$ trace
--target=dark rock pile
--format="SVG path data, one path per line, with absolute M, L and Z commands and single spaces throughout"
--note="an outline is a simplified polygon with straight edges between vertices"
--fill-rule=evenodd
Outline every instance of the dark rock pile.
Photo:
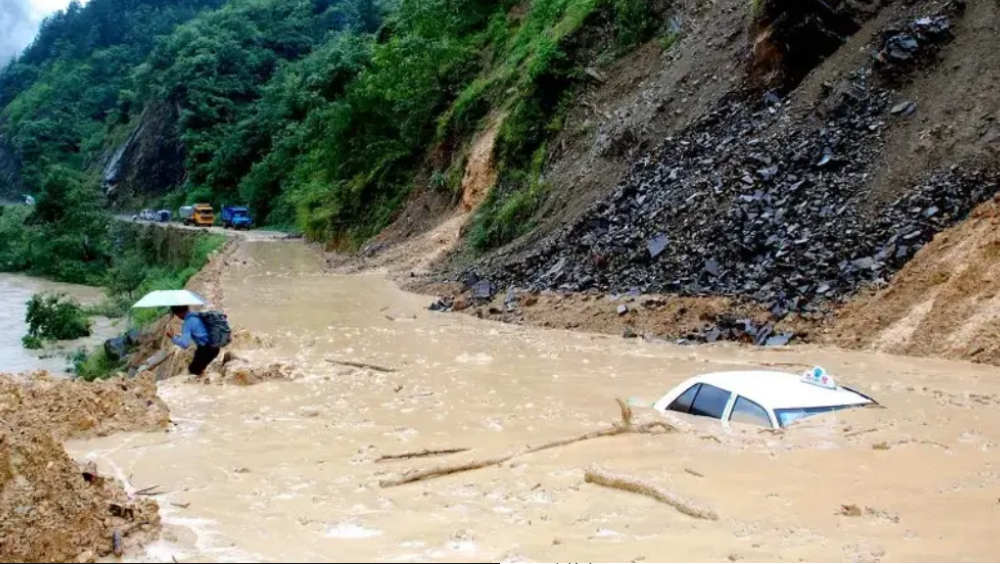
M 739 296 L 765 305 L 776 320 L 791 312 L 825 314 L 828 302 L 849 295 L 863 285 L 885 281 L 937 233 L 965 217 L 971 209 L 998 191 L 997 174 L 955 166 L 940 171 L 886 202 L 872 191 L 871 180 L 889 123 L 919 111 L 913 101 L 899 100 L 877 73 L 926 59 L 932 50 L 950 37 L 948 16 L 938 14 L 886 30 L 873 48 L 877 59 L 839 84 L 828 84 L 822 111 L 806 119 L 791 119 L 789 105 L 769 96 L 763 104 L 733 95 L 681 136 L 667 139 L 656 152 L 636 163 L 622 185 L 573 224 L 517 262 L 479 272 L 476 279 L 489 280 L 492 287 L 514 284 L 530 289 L 625 292 Z M 774 336 L 760 327 L 742 328 L 735 338 L 766 342 Z M 720 324 L 702 339 L 732 338 L 736 325 Z
M 709 344 L 724 341 L 732 341 L 759 346 L 786 346 L 795 338 L 795 334 L 791 332 L 777 332 L 773 323 L 767 323 L 760 325 L 749 319 L 741 319 L 731 315 L 722 315 L 717 318 L 715 323 L 700 331 L 685 336 L 677 341 L 678 344 Z

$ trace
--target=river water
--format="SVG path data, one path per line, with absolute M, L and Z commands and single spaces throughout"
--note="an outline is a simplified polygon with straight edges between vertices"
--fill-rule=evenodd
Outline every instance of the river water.
M 100 288 L 58 283 L 20 275 L 0 274 L 0 311 L 4 311 L 0 325 L 0 373 L 11 373 L 44 370 L 54 374 L 65 374 L 68 367 L 67 355 L 82 347 L 90 348 L 101 345 L 103 341 L 116 335 L 119 324 L 104 318 L 93 318 L 92 335 L 83 339 L 57 343 L 40 351 L 32 351 L 24 348 L 21 341 L 28 328 L 25 322 L 26 305 L 33 295 L 40 292 L 50 292 L 63 293 L 83 304 L 98 303 L 104 294 Z
M 130 434 L 68 444 L 71 455 L 97 461 L 104 471 L 131 480 L 135 488 L 158 485 L 165 528 L 162 540 L 130 559 L 141 561 L 496 561 L 853 560 L 952 561 L 994 559 L 1000 550 L 994 524 L 1000 507 L 1000 373 L 996 368 L 808 347 L 763 351 L 729 346 L 690 348 L 597 335 L 502 325 L 465 316 L 427 312 L 428 298 L 405 293 L 380 277 L 325 275 L 313 253 L 298 243 L 242 242 L 223 281 L 226 309 L 235 325 L 274 340 L 275 348 L 248 352 L 257 358 L 291 359 L 303 374 L 295 382 L 269 382 L 250 387 L 203 385 L 177 379 L 160 384 L 176 425 L 169 434 Z M 774 366 L 796 372 L 819 363 L 845 382 L 879 399 L 887 409 L 852 410 L 809 420 L 780 433 L 753 427 L 724 428 L 712 422 L 679 416 L 669 418 L 679 432 L 596 439 L 516 459 L 502 465 L 394 488 L 382 489 L 378 481 L 440 464 L 486 458 L 607 427 L 619 418 L 615 397 L 650 402 L 690 375 L 712 371 Z M 584 471 L 594 465 L 649 481 L 716 511 L 718 521 L 697 520 L 649 498 L 584 483 Z M 449 457 L 378 464 L 380 455 L 451 447 L 472 450 Z M 328 360 L 366 362 L 397 370 L 384 372 L 344 367 Z

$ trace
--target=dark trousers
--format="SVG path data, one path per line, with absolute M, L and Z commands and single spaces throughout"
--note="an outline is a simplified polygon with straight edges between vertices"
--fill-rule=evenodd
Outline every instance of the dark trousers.
M 220 353 L 219 347 L 198 346 L 195 353 L 194 358 L 189 367 L 189 373 L 196 376 L 203 375 L 208 366 L 217 358 Z

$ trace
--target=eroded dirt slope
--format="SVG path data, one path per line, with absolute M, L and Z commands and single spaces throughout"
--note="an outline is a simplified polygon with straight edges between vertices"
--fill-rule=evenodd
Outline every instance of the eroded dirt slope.
M 149 376 L 132 380 L 116 379 L 92 384 L 53 378 L 40 374 L 32 376 L 0 375 L 0 562 L 88 562 L 113 553 L 121 554 L 126 550 L 149 541 L 159 530 L 160 519 L 156 501 L 129 496 L 120 482 L 100 476 L 95 468 L 82 466 L 70 459 L 60 444 L 60 440 L 101 436 L 124 431 L 163 431 L 170 421 L 165 404 L 157 397 L 155 381 Z
M 102 436 L 123 431 L 165 431 L 169 423 L 169 411 L 157 394 L 155 381 L 150 376 L 132 379 L 121 378 L 91 383 L 56 378 L 43 374 L 28 376 L 0 376 L 0 420 L 33 422 L 32 426 L 42 428 L 60 440 Z
M 978 208 L 967 221 L 939 235 L 928 245 L 898 274 L 889 287 L 861 296 L 842 311 L 830 334 L 830 340 L 842 346 L 864 348 L 900 354 L 966 359 L 995 364 L 1000 363 L 1000 201 L 995 199 Z

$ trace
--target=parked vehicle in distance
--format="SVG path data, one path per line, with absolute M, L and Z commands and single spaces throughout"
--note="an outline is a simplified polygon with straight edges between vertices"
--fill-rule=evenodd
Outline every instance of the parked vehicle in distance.
M 156 220 L 161 223 L 169 223 L 172 219 L 172 213 L 168 210 L 161 210 L 156 213 Z
M 209 204 L 197 204 L 193 206 L 185 206 L 180 208 L 179 213 L 180 219 L 184 225 L 192 225 L 200 227 L 211 227 L 214 223 L 214 209 Z
M 139 215 L 139 219 L 143 221 L 155 221 L 156 217 L 152 209 L 146 209 L 141 211 Z
M 224 228 L 245 229 L 251 228 L 253 224 L 253 219 L 247 207 L 241 206 L 224 206 L 222 209 L 222 224 Z
M 824 369 L 817 367 L 800 376 L 774 371 L 747 371 L 716 373 L 691 378 L 676 387 L 653 406 L 660 413 L 672 411 L 721 420 L 726 426 L 731 422 L 751 424 L 778 429 L 804 418 L 845 409 L 878 404 L 873 399 L 849 388 L 838 386 L 833 378 Z

